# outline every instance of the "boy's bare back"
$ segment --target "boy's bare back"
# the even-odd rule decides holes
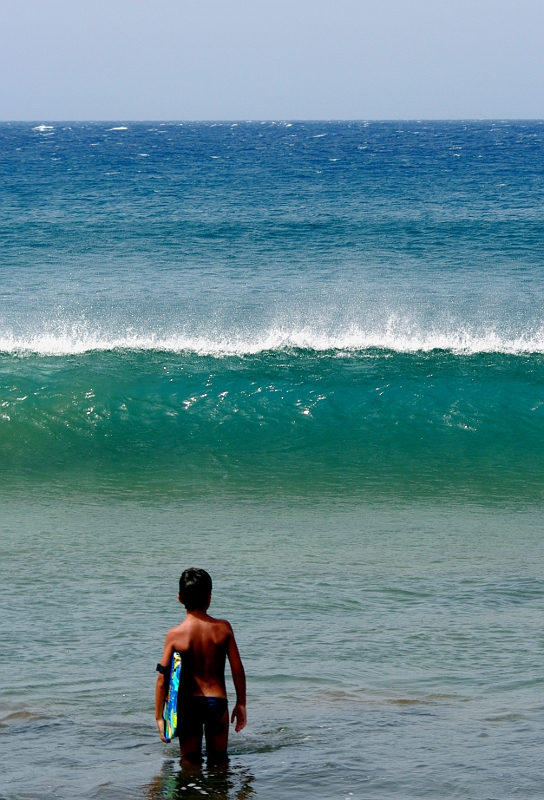
[[[239,662],[240,658],[231,625],[225,620],[216,619],[202,611],[190,611],[182,623],[167,632],[162,662],[169,663],[172,653],[177,650],[182,656],[185,664],[190,665],[192,676],[196,685],[190,694],[197,695],[226,697],[225,674],[225,665],[227,654],[232,668],[232,660]]]

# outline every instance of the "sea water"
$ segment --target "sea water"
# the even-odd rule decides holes
[[[45,123],[0,125],[0,798],[275,798],[544,798],[542,667],[544,448],[544,124],[539,122],[237,123]],[[248,675],[248,727],[231,738],[231,762],[225,770],[180,771],[176,746],[159,742],[153,718],[153,688],[165,630],[183,618],[176,596],[178,575],[186,566],[204,566],[215,579],[212,612],[233,622]]]

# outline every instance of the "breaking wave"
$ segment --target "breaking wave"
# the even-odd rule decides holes
[[[266,352],[294,350],[347,353],[380,350],[402,353],[427,353],[437,350],[461,355],[499,353],[511,355],[544,354],[544,326],[525,333],[509,335],[493,329],[487,330],[462,329],[458,330],[422,330],[391,320],[383,329],[369,330],[354,326],[335,333],[324,332],[308,327],[296,328],[274,327],[261,333],[193,334],[184,332],[167,334],[130,332],[109,334],[76,326],[59,331],[34,333],[26,335],[0,334],[0,354],[37,354],[47,356],[61,356],[118,350],[149,351],[180,353],[190,353],[220,357],[255,355]]]

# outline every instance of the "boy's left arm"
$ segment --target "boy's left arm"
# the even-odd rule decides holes
[[[165,673],[159,672],[156,682],[155,693],[155,718],[160,737],[163,742],[167,741],[164,734],[164,727],[163,710],[166,699],[168,688],[167,678]],[[160,664],[156,667],[163,666],[167,672],[170,665],[172,650],[172,646],[169,642],[168,634],[165,641],[163,653]]]

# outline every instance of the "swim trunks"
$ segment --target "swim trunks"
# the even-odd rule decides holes
[[[201,696],[186,696],[178,697],[178,714],[180,719],[189,721],[195,723],[213,727],[221,721],[228,707],[228,702],[226,698]]]

